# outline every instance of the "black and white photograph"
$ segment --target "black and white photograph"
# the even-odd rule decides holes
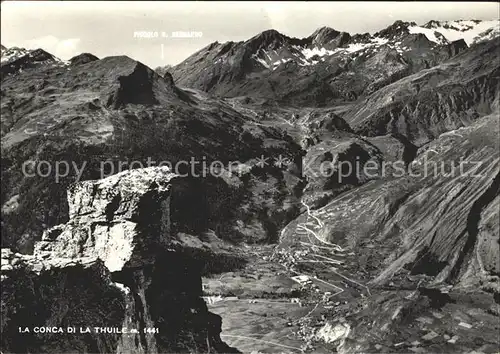
[[[200,353],[297,354],[418,353],[500,354],[500,2],[360,1],[7,1],[0,2],[1,28],[0,102],[1,110],[1,291],[0,354],[155,354]]]

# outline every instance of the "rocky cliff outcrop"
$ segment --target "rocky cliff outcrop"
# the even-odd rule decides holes
[[[201,272],[205,262],[211,257],[223,260],[226,255],[203,247],[204,243],[195,237],[176,232],[175,206],[171,196],[175,190],[185,188],[184,181],[165,167],[151,168],[124,172],[105,179],[74,184],[68,192],[69,210],[69,222],[48,229],[37,244],[33,255],[17,254],[2,248],[2,352],[90,352],[143,353],[178,352],[230,352],[235,351],[220,340],[221,320],[219,316],[209,313],[202,297]],[[53,333],[42,333],[39,328],[49,328]],[[76,333],[68,333],[68,327],[76,327]]]

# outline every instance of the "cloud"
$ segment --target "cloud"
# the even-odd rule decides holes
[[[36,49],[40,48],[50,53],[63,60],[67,60],[76,55],[80,54],[77,49],[81,38],[76,38],[60,39],[52,35],[48,35],[43,37],[27,40],[25,46],[28,49]]]
[[[264,9],[267,14],[271,26],[270,28],[283,31],[287,30],[287,13],[286,8],[283,4],[272,2],[267,3],[269,4],[265,4]]]

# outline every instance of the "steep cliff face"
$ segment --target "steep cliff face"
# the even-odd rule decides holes
[[[192,242],[196,237],[177,233],[172,193],[177,189],[183,190],[184,181],[164,166],[124,172],[102,180],[77,183],[68,191],[69,222],[46,230],[40,242],[36,243],[33,255],[16,254],[7,249],[2,249],[2,352],[105,352],[128,353],[191,352],[229,352],[234,351],[220,340],[221,318],[209,312],[202,297],[201,277],[202,267],[213,258],[223,263],[226,255],[205,247],[202,241]],[[62,333],[36,333],[36,327],[50,327],[61,328]],[[90,327],[89,333],[80,333],[80,328]],[[68,333],[68,327],[76,327],[76,333]],[[29,332],[20,333],[19,327],[28,328]]]

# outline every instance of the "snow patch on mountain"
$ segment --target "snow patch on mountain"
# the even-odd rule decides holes
[[[352,44],[349,44],[349,46],[343,50],[349,53],[352,53],[360,51],[369,47],[373,45],[372,43],[356,43]]]
[[[433,29],[430,29],[418,26],[411,26],[407,29],[409,29],[410,34],[424,34],[427,38],[429,40],[435,43],[441,44],[445,44],[449,42],[446,38],[439,36],[439,32]]]

